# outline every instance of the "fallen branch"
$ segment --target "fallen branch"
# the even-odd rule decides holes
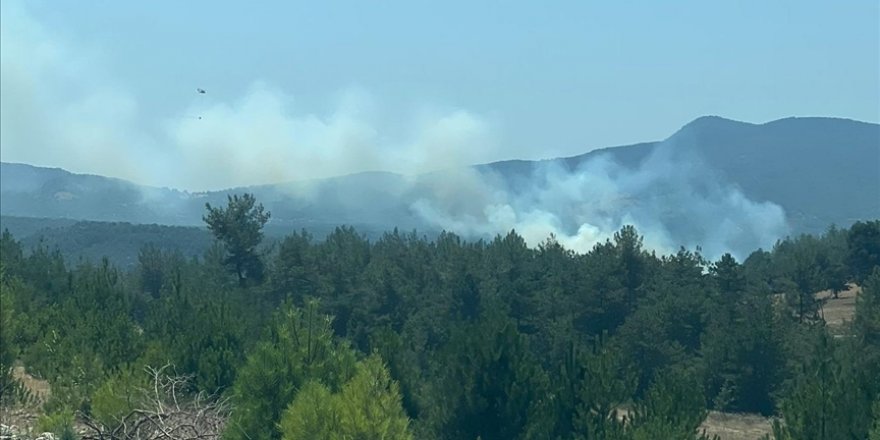
[[[170,375],[166,373],[170,364],[157,369],[147,366],[146,371],[151,377],[150,388],[133,390],[141,396],[138,406],[116,422],[114,426],[107,426],[89,417],[84,417],[83,423],[88,429],[82,436],[82,440],[214,440],[220,438],[228,416],[230,407],[227,400],[200,392],[193,395],[187,395],[186,390],[190,388],[192,378],[188,376]]]

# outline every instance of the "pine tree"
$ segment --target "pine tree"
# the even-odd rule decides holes
[[[847,258],[848,265],[856,282],[860,283],[868,277],[873,272],[876,267],[880,266],[880,220],[864,222],[859,221],[852,225],[847,236],[847,242],[849,249],[849,254]]]
[[[880,397],[874,402],[873,409],[873,421],[871,430],[869,434],[869,440],[880,440]]]
[[[373,355],[358,363],[357,372],[349,381],[344,384],[338,393],[332,393],[326,386],[315,380],[305,385],[285,412],[281,421],[282,438],[287,440],[376,439],[399,440],[408,440],[412,438],[408,425],[409,421],[403,410],[396,382],[391,379],[387,370],[378,356]]]
[[[265,211],[262,204],[257,204],[254,195],[246,193],[242,195],[229,195],[227,207],[212,207],[209,203],[205,204],[207,212],[202,218],[218,241],[224,243],[227,254],[225,262],[237,277],[240,285],[244,286],[247,280],[261,282],[264,275],[264,269],[262,261],[255,250],[263,238],[262,228],[268,222],[271,212]]]
[[[644,398],[636,404],[631,417],[626,421],[627,439],[638,440],[666,439],[675,440],[702,440],[707,438],[699,429],[707,414],[703,394],[696,375],[691,371],[673,369],[661,371]]]
[[[778,423],[774,425],[774,434],[777,439],[808,440],[840,440],[856,438],[866,438],[871,424],[871,404],[875,398],[872,389],[876,387],[876,370],[866,371],[860,365],[858,347],[849,341],[837,343],[827,331],[822,331],[815,339],[810,355],[804,364],[800,365],[794,383],[783,399],[781,408],[784,424]]]
[[[871,353],[872,355],[880,356],[880,267],[876,267],[873,272],[865,281],[863,285],[861,294],[857,297],[856,310],[854,321],[854,330],[857,336]]]
[[[328,440],[342,438],[340,415],[337,409],[338,404],[336,396],[325,386],[318,381],[309,381],[297,392],[296,396],[284,412],[280,422],[281,438],[285,440]]]
[[[19,387],[12,374],[13,363],[16,357],[16,349],[13,343],[13,335],[16,331],[13,310],[13,297],[10,290],[14,288],[12,280],[7,279],[4,262],[0,259],[0,406],[11,402],[16,396]]]
[[[598,341],[594,344],[592,352],[580,357],[580,365],[582,370],[577,411],[575,432],[589,439],[616,439],[624,436],[624,426],[621,405],[630,399],[636,389],[637,377],[631,367],[623,362],[620,353],[615,352],[610,345]]]
[[[245,363],[239,370],[233,389],[233,400],[236,410],[224,436],[230,439],[279,439],[282,435],[278,427],[282,413],[293,401],[298,390],[310,381],[316,380],[336,393],[355,372],[355,353],[345,342],[336,340],[331,329],[331,317],[318,314],[316,303],[310,301],[304,310],[288,305],[283,308],[274,319],[269,338],[258,343],[248,355]]]
[[[491,313],[479,323],[462,327],[450,340],[437,364],[440,378],[436,385],[438,393],[431,422],[442,438],[454,439],[479,437],[484,440],[493,440],[527,438],[531,435],[543,436],[549,428],[544,417],[546,405],[546,381],[543,372],[529,353],[526,342],[509,319]]]

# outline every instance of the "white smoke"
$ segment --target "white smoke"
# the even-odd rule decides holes
[[[614,162],[609,155],[598,156],[568,171],[558,160],[541,162],[516,185],[505,184],[493,171],[472,170],[467,179],[454,179],[458,197],[475,201],[470,204],[449,204],[455,199],[435,193],[414,203],[413,208],[428,224],[469,236],[490,236],[514,229],[531,245],[537,245],[552,234],[564,247],[583,253],[609,238],[624,225],[633,224],[645,237],[645,247],[664,253],[674,252],[681,246],[692,249],[700,247],[705,255],[714,258],[731,251],[741,259],[758,247],[768,247],[788,232],[785,213],[777,204],[752,202],[739,190],[704,166],[695,149],[671,140],[662,143],[635,169]]]
[[[0,17],[0,133],[0,157],[5,161],[19,161],[45,165],[64,166],[86,172],[123,176],[136,179],[140,177],[138,164],[143,163],[148,157],[141,155],[149,141],[133,130],[133,121],[137,118],[138,106],[133,96],[93,66],[100,62],[100,57],[92,51],[74,49],[35,21],[15,2],[3,2]]]
[[[602,156],[569,170],[556,162],[544,162],[513,183],[489,170],[466,167],[500,157],[495,125],[482,116],[457,108],[439,110],[418,104],[403,118],[384,117],[382,105],[367,92],[354,88],[344,88],[330,113],[318,113],[298,108],[293,96],[265,82],[255,81],[237,100],[217,101],[212,94],[194,95],[174,115],[146,115],[131,88],[116,80],[98,47],[87,51],[55,34],[31,17],[20,2],[2,2],[0,41],[0,159],[118,177],[152,185],[195,190],[215,189],[320,178],[371,170],[393,171],[410,176],[405,186],[384,197],[406,194],[417,187],[428,192],[410,207],[428,226],[450,230],[468,237],[486,237],[516,229],[533,246],[552,235],[570,250],[586,251],[627,224],[634,224],[643,233],[648,248],[669,252],[680,246],[701,247],[708,256],[769,246],[787,232],[784,213],[776,204],[751,202],[741,192],[704,168],[691,152],[667,141],[634,170]],[[393,129],[379,121],[389,119],[403,120]],[[452,170],[423,176],[416,175],[433,170]],[[393,226],[396,219],[389,218],[386,225]]]
[[[140,107],[133,89],[114,78],[112,66],[103,56],[99,46],[88,50],[42,25],[29,14],[24,4],[10,0],[2,3],[0,35],[0,67],[2,71],[0,159],[128,179],[143,184],[193,190],[213,190],[243,186],[329,177],[371,170],[384,170],[412,174],[491,160],[496,154],[491,125],[485,118],[461,108],[438,109],[424,104],[414,104],[405,118],[383,118],[383,106],[367,92],[353,87],[342,89],[329,112],[319,113],[297,108],[295,97],[258,79],[237,99],[227,102],[217,100],[210,90],[204,95],[195,93],[195,83],[179,111],[163,115],[147,114]],[[393,119],[394,127],[378,122]]]
[[[409,124],[412,131],[394,139],[386,135],[387,130],[373,122],[372,114],[381,111],[366,92],[349,90],[342,93],[343,98],[333,113],[326,116],[297,112],[287,103],[294,101],[280,91],[258,81],[241,100],[233,104],[217,103],[203,107],[195,106],[186,113],[200,115],[202,119],[182,118],[167,124],[167,134],[180,153],[188,185],[215,188],[304,180],[377,170],[411,174],[464,165],[493,155],[489,124],[478,115],[459,109],[441,114],[413,117]]]

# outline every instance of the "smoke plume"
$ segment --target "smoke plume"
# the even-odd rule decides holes
[[[303,181],[373,170],[391,171],[405,176],[396,187],[365,197],[362,193],[338,196],[348,205],[359,207],[401,205],[430,229],[445,229],[470,238],[486,238],[515,229],[533,246],[553,235],[570,250],[587,251],[626,224],[634,224],[645,237],[646,247],[666,252],[681,246],[702,248],[708,257],[727,251],[742,252],[772,243],[787,232],[784,211],[777,205],[751,201],[700,161],[698,151],[671,139],[662,143],[636,167],[618,164],[608,155],[571,166],[548,160],[526,170],[513,173],[469,165],[500,159],[496,122],[465,109],[416,104],[403,118],[388,114],[381,101],[355,86],[342,89],[330,112],[314,112],[298,107],[295,97],[264,81],[255,80],[238,98],[226,101],[192,91],[175,112],[159,116],[143,110],[133,89],[115,78],[111,67],[98,48],[84,49],[55,34],[31,17],[20,2],[3,2],[0,31],[0,159],[122,178],[143,184],[192,190],[211,190],[290,181]],[[321,182],[299,185],[291,195],[314,203]],[[172,206],[156,190],[144,190],[144,201],[176,207],[189,203],[184,193]],[[390,213],[381,221],[389,229],[400,220]]]
[[[132,88],[114,78],[111,65],[98,48],[87,50],[54,33],[33,18],[21,2],[3,2],[0,50],[2,73],[2,131],[0,157],[4,161],[21,162],[121,178],[143,184],[191,190],[209,190],[321,178],[372,170],[384,170],[410,174],[460,166],[492,159],[497,155],[489,121],[462,108],[447,108],[421,103],[411,105],[405,118],[386,116],[382,102],[356,87],[342,87],[328,112],[318,113],[297,107],[295,97],[264,81],[254,80],[237,99],[227,102],[215,98],[210,89],[206,95],[196,93],[196,84],[176,98],[182,106],[167,114],[150,114],[142,109]]]
[[[471,169],[465,178],[450,179],[450,187],[437,185],[433,194],[414,203],[413,208],[427,223],[468,236],[487,237],[514,229],[531,245],[537,245],[551,235],[568,249],[583,252],[608,239],[625,224],[632,224],[644,235],[646,248],[669,254],[682,246],[690,249],[701,248],[704,255],[714,258],[729,251],[742,258],[758,247],[768,247],[788,232],[785,214],[781,207],[769,202],[760,203],[749,200],[740,190],[717,175],[703,163],[697,148],[671,139],[657,145],[649,156],[634,168],[619,164],[608,155],[600,155],[568,169],[562,161],[542,161],[516,180],[515,184],[490,169]]]

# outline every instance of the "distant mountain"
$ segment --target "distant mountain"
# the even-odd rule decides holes
[[[182,204],[187,206],[193,198],[191,194],[174,190],[141,186],[124,180],[93,175],[71,173],[60,168],[45,168],[15,163],[0,163],[0,214],[7,215],[46,218],[64,218],[78,220],[123,221],[142,223],[182,224],[193,223],[192,213],[174,210]]]
[[[600,149],[582,155],[545,161],[508,161],[482,165],[506,176],[526,176],[543,162],[557,162],[570,171],[603,155],[630,169],[636,169],[660,147],[686,151],[699,156],[706,166],[719,176],[737,186],[748,197],[757,202],[771,201],[785,209],[794,233],[821,233],[830,225],[847,226],[858,220],[880,218],[880,125],[844,119],[811,117],[782,119],[762,124],[752,124],[730,120],[715,116],[697,118],[664,141]]]
[[[0,216],[0,228],[7,230],[28,250],[40,245],[59,250],[71,264],[76,264],[82,260],[96,262],[106,257],[119,267],[130,268],[137,264],[139,252],[144,246],[151,245],[164,250],[177,252],[188,258],[203,255],[212,243],[212,237],[205,228],[176,226],[148,225],[112,222],[78,221],[63,219],[47,219],[9,216]]]
[[[401,206],[396,189],[403,186],[404,177],[390,173],[363,173],[340,177],[306,182],[256,186],[218,191],[193,193],[171,189],[142,186],[124,180],[92,175],[77,174],[56,168],[45,168],[22,164],[0,162],[0,214],[7,216],[47,218],[187,226],[201,226],[206,203],[225,205],[227,193],[253,192],[273,212],[271,228],[316,228],[323,229],[342,224],[362,226],[368,229],[385,226],[379,220],[398,213],[401,227],[416,227],[416,221],[404,221],[408,211]],[[368,199],[373,201],[366,206],[359,201]]]
[[[601,157],[627,169],[636,170],[662,147],[679,153],[677,159],[694,157],[710,172],[742,191],[750,200],[775,202],[785,210],[792,232],[820,232],[832,223],[845,226],[859,219],[880,218],[880,125],[834,118],[789,118],[762,124],[750,124],[717,117],[702,117],[689,123],[664,141],[600,149],[578,156],[540,161],[506,161],[474,166],[476,170],[493,174],[511,193],[529,188],[534,172],[549,164],[572,172]],[[375,172],[304,182],[286,183],[201,193],[140,186],[127,181],[21,164],[1,163],[0,168],[0,215],[9,216],[195,226],[200,225],[205,203],[223,204],[227,193],[246,191],[253,192],[273,214],[269,228],[276,233],[303,228],[326,231],[338,224],[350,224],[367,231],[380,231],[394,227],[426,229],[424,221],[412,207],[417,201],[445,196],[432,189],[431,182],[456,179],[455,169],[414,177]]]

